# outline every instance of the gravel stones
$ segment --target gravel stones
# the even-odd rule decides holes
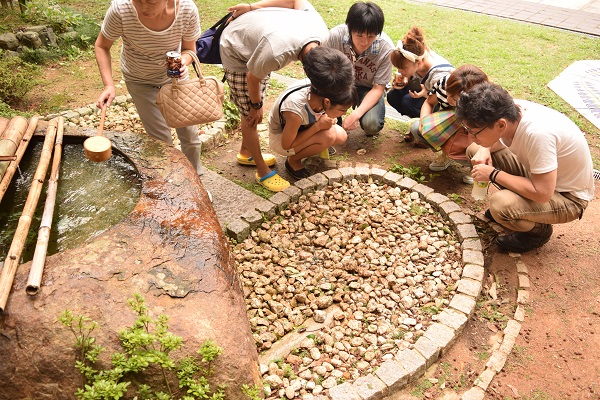
[[[456,282],[462,273],[461,248],[447,221],[428,203],[422,200],[417,193],[390,186],[353,180],[334,184],[311,194],[300,196],[299,200],[270,221],[266,221],[244,241],[232,247],[246,295],[247,312],[258,351],[267,350],[286,334],[297,334],[311,321],[325,323],[320,330],[302,333],[304,339],[282,360],[276,360],[263,376],[268,396],[294,398],[326,394],[327,390],[340,383],[373,373],[381,363],[392,358],[398,351],[411,347],[433,321],[431,317],[447,306],[455,291]]]

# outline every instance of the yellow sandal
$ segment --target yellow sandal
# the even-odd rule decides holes
[[[251,157],[246,157],[238,153],[237,155],[237,159],[238,163],[242,165],[255,166],[256,164],[254,159],[250,156]],[[275,164],[276,162],[276,157],[272,154],[267,153],[263,153],[262,156],[267,166],[271,166]]]
[[[255,176],[257,183],[258,183],[267,189],[274,192],[279,192],[284,190],[291,185],[290,183],[277,174],[276,170],[273,170],[263,177],[261,178],[257,172]]]

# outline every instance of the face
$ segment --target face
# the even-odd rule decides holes
[[[165,10],[168,0],[133,0],[137,10],[141,14],[145,17],[150,18],[156,17],[160,16],[163,11]]]
[[[461,124],[468,134],[471,139],[477,144],[484,147],[490,147],[495,144],[502,135],[503,131],[502,126],[503,126],[502,121],[498,121],[491,126],[477,127],[470,127],[463,121]]]
[[[448,95],[447,97],[447,101],[450,106],[455,107],[456,107],[457,101],[459,97],[459,95]]]
[[[347,112],[350,107],[349,105],[332,105],[329,103],[325,105],[325,113],[331,118],[337,118],[347,114]]]
[[[359,32],[351,32],[351,38],[352,46],[355,52],[359,55],[361,54],[371,46],[376,39],[377,39],[378,35],[372,34],[367,34],[367,32],[357,33]]]
[[[409,77],[413,76],[416,72],[418,68],[418,62],[413,62],[406,60],[404,60],[402,67],[398,67],[398,72],[399,72],[405,77]]]

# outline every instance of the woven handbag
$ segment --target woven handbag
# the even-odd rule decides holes
[[[437,151],[441,150],[441,146],[462,127],[456,119],[454,110],[445,110],[432,113],[420,119],[420,131],[423,138]]]
[[[189,50],[184,52],[192,56],[193,62],[198,78],[183,80],[173,79],[172,83],[162,86],[157,96],[156,103],[168,126],[174,128],[179,128],[217,121],[223,116],[224,89],[223,83],[213,76],[204,77],[200,69],[200,63],[194,52]]]

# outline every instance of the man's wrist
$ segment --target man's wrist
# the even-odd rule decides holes
[[[255,109],[256,110],[261,109],[263,106],[263,101],[257,102],[259,103],[253,103],[251,100],[250,103],[251,108]]]

